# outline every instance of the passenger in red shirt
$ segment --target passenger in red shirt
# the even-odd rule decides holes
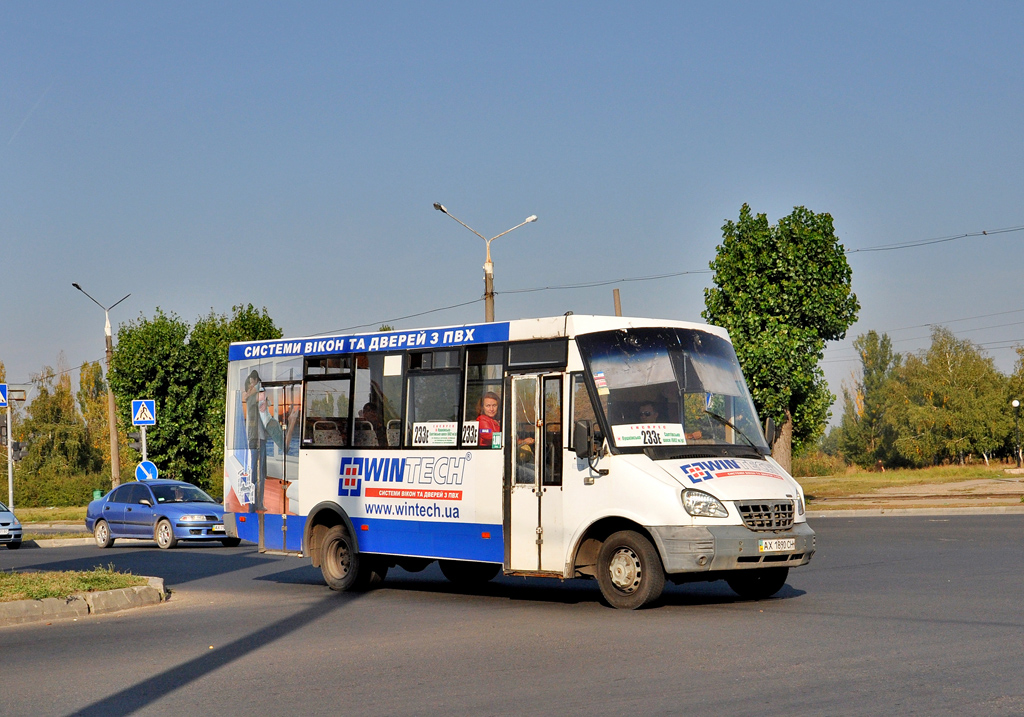
[[[500,397],[494,392],[487,392],[484,396],[482,402],[482,412],[477,418],[479,425],[479,447],[492,447],[493,434],[497,431],[500,435],[501,427],[498,417]]]

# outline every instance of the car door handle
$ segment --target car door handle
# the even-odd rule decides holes
[[[133,508],[129,507],[127,508],[127,512],[131,512]]]

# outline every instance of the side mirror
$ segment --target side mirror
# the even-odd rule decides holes
[[[588,420],[579,420],[574,424],[573,441],[573,448],[577,458],[590,459],[593,453],[593,447],[594,439],[592,422]]]
[[[147,498],[144,498],[139,501],[140,504],[152,507],[152,505],[151,501]]]
[[[765,437],[770,449],[773,445],[776,438],[776,427],[772,418],[768,417],[765,422]]]

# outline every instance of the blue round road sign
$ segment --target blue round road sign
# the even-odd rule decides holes
[[[141,462],[137,467],[135,471],[136,480],[150,480],[158,478],[158,470],[156,466],[152,461],[147,460]]]

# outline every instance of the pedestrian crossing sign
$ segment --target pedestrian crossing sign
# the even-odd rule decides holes
[[[156,424],[155,400],[151,399],[132,400],[132,424],[136,426],[150,426]]]
[[[0,408],[4,408],[8,406],[8,387],[6,383],[0,383]]]

